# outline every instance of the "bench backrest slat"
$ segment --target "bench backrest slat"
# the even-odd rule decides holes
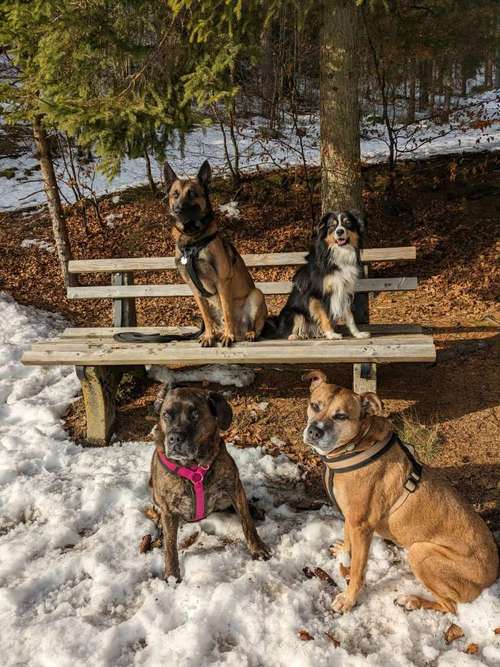
[[[103,259],[71,260],[68,265],[69,273],[104,273],[138,271],[148,271],[175,270],[174,257],[147,257],[145,258],[117,258]],[[252,267],[297,266],[305,263],[306,252],[290,252],[286,253],[254,254],[242,255],[247,266]],[[369,248],[361,251],[361,260],[365,262],[415,260],[416,256],[416,249],[412,246],[406,247],[382,248]]]
[[[162,284],[158,285],[152,284],[147,285],[102,286],[68,287],[67,296],[71,299],[108,298],[112,299],[146,297],[187,297],[192,296],[192,292],[188,284]],[[418,280],[414,277],[399,277],[397,278],[371,278],[358,280],[356,291],[361,292],[398,291],[416,290]],[[290,293],[292,285],[288,280],[280,282],[257,282],[256,286],[266,295],[279,295]]]

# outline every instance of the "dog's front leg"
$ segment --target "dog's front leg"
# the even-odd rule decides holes
[[[355,525],[349,525],[348,533],[351,545],[351,557],[350,580],[346,591],[337,595],[331,607],[336,611],[343,613],[350,611],[355,604],[360,591],[364,582],[364,574],[368,558],[368,555],[373,533],[373,530],[365,524],[359,524]]]
[[[367,332],[363,332],[359,331],[355,321],[354,316],[350,307],[347,307],[345,314],[345,321],[346,325],[351,333],[353,337],[360,339],[365,338],[369,338],[371,333]]]
[[[209,309],[208,302],[198,294],[194,293],[194,299],[201,313],[204,325],[204,331],[199,338],[200,344],[204,347],[213,347],[216,343],[216,339],[214,325]]]
[[[177,515],[172,514],[167,510],[162,509],[161,515],[161,519],[163,534],[164,556],[165,560],[164,566],[165,580],[172,576],[180,583],[181,579],[178,556],[177,537],[179,520]]]
[[[233,309],[233,302],[231,290],[231,279],[227,279],[220,282],[218,286],[218,290],[224,321],[224,328],[221,340],[222,346],[231,346],[235,340],[235,329]]]
[[[240,518],[244,535],[249,551],[254,559],[268,560],[271,554],[268,548],[261,539],[258,534],[249,510],[247,498],[240,480],[238,479],[232,503]]]

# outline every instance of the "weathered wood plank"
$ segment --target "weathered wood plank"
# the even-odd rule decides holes
[[[407,362],[433,362],[435,358],[435,350],[432,338],[428,336],[428,340],[408,343],[381,343],[374,339],[360,343],[346,339],[340,343],[332,341],[310,341],[308,345],[281,343],[281,345],[238,344],[231,348],[220,347],[207,349],[193,344],[181,343],[122,346],[116,348],[108,344],[86,349],[64,350],[40,345],[24,353],[22,362],[27,365],[136,365],[181,363],[186,366],[210,363],[274,364],[321,363],[357,363],[367,361],[374,363]]]
[[[68,287],[67,296],[71,299],[105,299],[152,297],[182,297],[193,296],[190,287],[185,284],[176,284],[160,285],[147,284],[143,285],[103,286],[88,286]],[[398,278],[371,278],[358,280],[356,292],[403,291],[415,290],[417,286],[417,277],[400,277]],[[256,286],[261,289],[264,294],[269,295],[289,294],[293,283],[287,281],[279,282],[257,282]]]
[[[69,338],[65,337],[57,339],[32,343],[32,349],[75,350],[96,350],[102,347],[109,349],[125,348],[130,349],[137,345],[137,342],[131,342],[117,341],[110,337],[93,337]],[[243,341],[238,344],[244,347],[269,347],[280,349],[284,347],[302,347],[323,346],[328,350],[331,345],[341,346],[347,344],[357,346],[366,345],[366,339],[355,339],[347,335],[345,339],[330,341],[323,339],[288,341],[282,340],[262,340],[251,342]],[[376,335],[372,338],[376,344],[414,344],[425,343],[429,340],[429,336],[425,334],[409,334],[407,335]],[[197,340],[188,340],[186,341],[174,341],[163,344],[171,346],[181,346],[189,348],[200,346]],[[139,343],[139,345],[149,347],[160,343]]]
[[[68,265],[69,273],[106,273],[115,272],[161,270],[171,270],[175,269],[174,257],[145,257],[143,258],[123,258],[71,260]],[[296,266],[304,264],[307,252],[291,252],[287,253],[249,254],[243,256],[246,266],[253,267]],[[412,246],[405,247],[377,248],[362,249],[361,254],[361,260],[365,262],[416,260],[416,249]]]
[[[198,328],[190,326],[172,327],[150,327],[128,327],[124,328],[108,327],[69,327],[65,329],[61,335],[64,338],[76,338],[111,337],[116,333],[127,331],[150,334],[152,333],[167,334],[178,334],[194,333]],[[375,334],[383,334],[387,335],[402,334],[421,334],[423,330],[422,326],[413,324],[380,324],[374,323],[367,325],[362,325],[359,327],[361,331],[369,331]],[[345,329],[340,327],[341,331]]]

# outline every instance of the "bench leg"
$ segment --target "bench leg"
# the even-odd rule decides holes
[[[103,446],[108,445],[116,415],[115,401],[115,394],[122,375],[122,370],[116,367],[96,366],[77,366],[76,371],[81,384],[87,420],[87,440],[93,445]]]
[[[112,327],[133,327],[137,326],[136,310],[134,298],[124,298],[122,299],[113,299],[112,316]],[[134,285],[133,273],[127,272],[119,272],[111,275],[111,284],[114,286]]]
[[[353,391],[360,394],[367,392],[376,392],[377,388],[376,365],[375,363],[364,362],[366,363],[361,363],[353,364]]]

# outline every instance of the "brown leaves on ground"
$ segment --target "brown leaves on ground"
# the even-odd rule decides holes
[[[340,647],[340,641],[339,641],[329,632],[324,632],[324,634],[329,640],[333,645],[336,648]]]
[[[314,639],[314,638],[307,630],[303,629],[302,629],[298,631],[298,638],[302,641],[310,641]]]
[[[143,554],[151,550],[152,539],[152,535],[150,534],[145,534],[142,538],[140,544],[139,551],[142,555]]]
[[[455,624],[451,624],[445,632],[444,634],[444,638],[447,643],[450,643],[464,636],[464,633],[461,627]]]
[[[473,655],[477,654],[479,652],[479,648],[478,644],[474,643],[471,643],[466,647],[465,652],[465,653]]]
[[[312,569],[307,566],[303,568],[303,572],[306,577],[310,579],[315,577],[329,584],[330,586],[337,587],[336,583],[330,575],[326,571],[319,567]]]

